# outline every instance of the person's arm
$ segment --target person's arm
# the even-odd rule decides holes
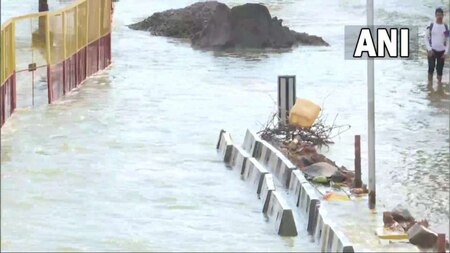
[[[446,44],[445,53],[443,54],[447,55],[449,51],[450,45],[450,35],[448,34],[446,34],[446,39],[445,37]],[[449,32],[448,30],[447,33]]]
[[[428,27],[426,28],[425,37],[425,44],[427,51],[431,51],[432,49],[431,45],[430,44],[430,33],[431,35],[430,27]]]

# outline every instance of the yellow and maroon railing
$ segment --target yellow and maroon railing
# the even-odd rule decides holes
[[[15,95],[16,94],[15,89],[15,55],[12,53],[15,52],[14,48],[15,44],[13,39],[15,34],[14,29],[14,23],[10,21],[1,26],[0,61],[0,80],[1,84],[0,89],[0,122],[2,126],[6,119],[13,113],[16,106]]]
[[[35,13],[12,18],[1,25],[0,78],[1,87],[0,104],[1,126],[13,112],[22,97],[17,97],[17,88],[31,83],[34,103],[34,95],[35,73],[40,74],[47,83],[47,91],[48,103],[55,101],[82,83],[86,78],[110,65],[111,61],[111,18],[112,4],[111,0],[80,0],[62,9],[46,12]]]

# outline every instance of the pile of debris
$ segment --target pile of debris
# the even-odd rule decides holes
[[[354,188],[354,181],[355,177],[354,172],[349,170],[343,166],[339,166],[333,161],[323,155],[318,153],[318,149],[333,143],[331,133],[338,129],[337,135],[341,134],[344,128],[349,129],[349,126],[336,126],[333,121],[333,126],[325,126],[323,118],[319,117],[311,127],[305,128],[292,124],[281,124],[275,113],[259,133],[261,138],[276,147],[293,163],[304,173],[305,178],[313,182],[333,186],[346,186],[351,189],[351,193],[356,196],[368,193],[367,186],[363,184],[361,188]],[[409,239],[410,243],[415,245],[424,250],[435,248],[437,244],[438,235],[429,229],[429,225],[427,220],[416,221],[407,209],[398,206],[390,212],[383,212],[384,229],[389,233],[399,234]],[[324,199],[349,199],[334,192],[327,191],[324,195]],[[449,247],[447,239],[447,248]]]
[[[318,149],[333,143],[332,140],[332,133],[339,129],[337,136],[350,127],[348,126],[337,126],[333,123],[331,126],[327,126],[323,123],[326,119],[319,117],[312,126],[308,128],[304,128],[297,125],[286,124],[278,123],[277,114],[273,114],[271,118],[266,124],[262,130],[258,132],[261,138],[276,147],[292,162],[305,173],[306,178],[318,183],[322,183],[327,184],[331,182],[340,184],[344,184],[350,187],[353,186],[354,177],[354,173],[343,166],[339,166],[333,161],[323,155],[318,153]]]
[[[383,216],[384,228],[391,231],[396,232],[403,233],[407,233],[409,242],[417,246],[421,249],[431,249],[437,247],[438,234],[430,230],[428,222],[426,219],[416,221],[409,211],[399,205],[390,212],[383,212]],[[446,243],[446,248],[449,248],[448,239]]]

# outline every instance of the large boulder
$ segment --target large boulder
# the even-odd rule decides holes
[[[129,28],[136,30],[150,31],[152,35],[180,38],[191,38],[196,34],[202,31],[207,25],[209,21],[214,15],[218,7],[219,8],[228,7],[225,5],[216,1],[209,1],[205,2],[201,2],[195,3],[185,8],[177,9],[172,9],[162,12],[158,12],[140,22],[130,25]]]
[[[244,5],[233,7],[231,10],[232,33],[234,44],[241,47],[260,48],[264,48],[271,45],[271,23],[271,16],[268,10],[265,6],[258,4],[244,4]]]
[[[154,35],[181,38],[187,38],[191,40],[193,46],[203,48],[230,48],[234,47],[247,48],[288,48],[298,44],[324,46],[328,46],[328,43],[318,36],[312,36],[308,34],[295,32],[282,25],[282,21],[276,17],[272,18],[266,6],[259,4],[247,4],[236,6],[231,9],[224,4],[216,1],[208,1],[206,2],[199,2],[182,9],[173,9],[156,13],[144,20],[135,24],[129,25],[130,29],[149,31]]]
[[[193,35],[191,39],[193,46],[203,48],[211,48],[230,47],[234,46],[232,31],[232,26],[230,9],[225,4],[218,4],[213,14],[207,22],[203,30]]]

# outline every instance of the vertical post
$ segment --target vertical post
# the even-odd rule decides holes
[[[32,106],[34,107],[35,100],[34,89],[35,88],[34,85],[35,76],[35,72],[33,69],[32,74]]]
[[[64,95],[67,93],[65,92],[71,89],[66,89],[67,82],[66,81],[66,63],[68,59],[67,52],[67,40],[66,35],[67,31],[66,26],[66,16],[65,12],[62,12],[62,24],[63,42],[63,51],[64,55],[63,64],[63,95]]]
[[[361,159],[360,140],[360,135],[355,135],[355,177],[354,186],[355,188],[359,188],[362,187],[361,172]]]
[[[51,69],[50,65],[51,64],[47,65],[47,77],[48,81],[47,79],[48,85],[48,104],[51,104],[52,100],[52,92],[51,75]]]
[[[111,46],[112,40],[111,36],[112,30],[113,17],[114,11],[114,1],[110,1],[111,5],[111,12],[109,28],[108,43],[108,67],[111,62],[112,54],[111,49],[112,51]]]
[[[16,39],[15,41],[16,30],[15,21],[13,21],[11,25],[11,31],[10,38],[8,38],[12,41],[10,42],[11,46],[11,59],[13,71],[13,75],[11,77],[11,115],[16,107]]]
[[[5,107],[7,106],[6,101],[6,86],[8,81],[6,81],[4,85],[0,86],[1,106],[1,110],[0,112],[2,116],[1,119],[1,124],[3,125],[6,120],[6,109]]]
[[[438,233],[437,244],[437,252],[440,253],[446,253],[446,247],[445,234],[440,233],[439,235]]]
[[[45,30],[46,22],[45,16],[40,16],[39,19],[39,25],[38,23],[39,29],[39,35],[42,39],[45,34]],[[47,0],[39,0],[39,2],[38,11],[41,12],[49,11],[48,2]]]
[[[0,58],[0,82],[3,82],[4,81],[5,63],[6,65],[5,58],[5,53],[4,44],[5,40],[0,40],[0,51],[1,49]],[[0,30],[0,34],[1,38],[5,38],[5,30],[1,31]],[[1,86],[1,83],[0,84]]]
[[[86,1],[86,27],[85,25],[86,32],[86,36],[85,55],[85,61],[84,59],[85,67],[85,74],[83,80],[87,78],[88,76],[88,69],[90,69],[88,66],[89,62],[88,60],[89,42],[90,44],[89,37],[89,27],[90,27],[89,23],[90,5],[90,1]]]
[[[101,39],[102,17],[102,5],[106,4],[102,0],[97,6],[98,12],[97,10],[98,18],[98,29],[97,46],[97,71],[101,70],[100,69],[100,57]]]
[[[16,35],[16,25],[15,27],[16,21],[14,20],[11,24],[11,32],[9,38],[10,39],[11,51],[10,57],[11,63],[11,68],[12,68],[14,72],[16,68],[16,39],[15,41]]]
[[[52,85],[51,66],[51,50],[50,31],[50,16],[48,15],[46,15],[46,27],[45,31],[46,37],[47,65],[47,72],[48,92],[48,103],[51,104],[52,100],[52,96],[53,94],[52,89]]]
[[[97,57],[96,72],[100,70],[100,43],[101,39],[98,39],[96,43],[97,47],[97,55],[96,59]]]
[[[290,110],[295,103],[296,97],[296,76],[278,76],[278,111],[279,125],[284,125],[288,124],[288,115]]]
[[[374,101],[374,60],[368,57],[367,64],[367,72],[368,94],[368,154],[369,176],[369,209],[375,209],[376,205],[376,189],[375,156],[375,136]],[[369,28],[373,33],[374,17],[374,0],[367,0],[367,24]]]
[[[75,8],[75,50],[75,71],[74,69],[75,75],[75,87],[78,86],[79,78],[79,60],[78,62],[80,49],[79,46],[79,28],[78,19],[79,13],[78,4]]]
[[[14,70],[11,81],[12,86],[11,90],[12,94],[11,103],[11,113],[13,113],[16,107],[16,77],[16,73]]]
[[[3,86],[0,86],[0,127],[3,126],[3,112],[4,104],[3,100],[4,102],[3,93]]]

